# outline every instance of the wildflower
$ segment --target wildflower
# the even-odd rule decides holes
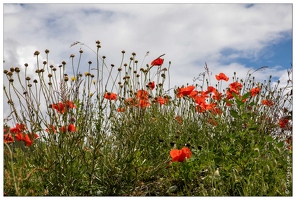
[[[261,104],[262,102],[262,104],[270,107],[274,105],[274,102],[270,100],[262,100]]]
[[[15,136],[16,140],[21,141],[23,141],[24,137],[23,133],[16,133]]]
[[[194,99],[196,103],[197,104],[202,105],[200,104],[205,104],[206,102],[206,98],[209,96],[204,92],[200,92],[200,94],[195,96]]]
[[[105,92],[104,98],[108,99],[109,100],[116,100],[117,96],[117,94],[108,92],[106,94]]]
[[[212,98],[216,100],[220,100],[222,96],[222,93],[219,93],[216,88],[215,88],[212,86],[208,86],[208,88],[206,92],[207,93],[211,93],[215,94],[211,97],[214,97]]]
[[[138,99],[143,100],[148,100],[148,95],[149,93],[145,90],[138,90],[136,96]]]
[[[65,104],[67,108],[76,108],[75,104],[71,101],[67,100],[66,102],[65,100]]]
[[[190,95],[191,91],[192,93],[195,88],[195,86],[188,86],[186,87],[178,88],[178,90],[177,97],[180,98],[181,97]]]
[[[159,58],[156,59],[151,62],[151,66],[161,66],[163,64],[164,60],[165,59],[163,59],[159,57]]]
[[[180,150],[176,149],[172,149],[170,152],[170,155],[172,159],[172,162],[182,162],[186,159],[189,159],[192,155],[192,153],[190,149],[186,147],[184,147]]]
[[[150,102],[146,100],[140,100],[139,103],[138,107],[139,106],[143,108],[150,106]]]
[[[256,96],[258,93],[259,95],[260,89],[259,87],[255,87],[257,88],[252,88],[250,91],[252,96]]]
[[[156,100],[160,105],[167,104],[169,100],[167,99],[169,98],[165,97],[164,98],[160,96],[156,98]]]
[[[213,93],[217,92],[217,89],[212,86],[208,86],[208,88],[206,92],[209,93]]]
[[[19,133],[15,135],[16,139],[19,141],[24,141],[26,146],[31,146],[33,142],[33,140],[39,138],[39,137],[36,133],[32,134],[34,133],[27,134]]]
[[[10,132],[15,134],[20,133],[22,133],[25,129],[26,131],[26,128],[24,124],[18,124],[17,122],[16,126],[10,129]]]
[[[25,141],[26,146],[31,146],[32,144],[33,143],[28,134],[25,134],[24,138],[23,139],[24,143]]]
[[[59,113],[64,113],[66,109],[65,110],[65,106],[62,102],[58,102],[60,103],[52,104],[52,108],[54,109]]]
[[[148,83],[148,86],[152,91],[155,87],[155,82],[153,81]]]
[[[238,82],[234,82],[229,85],[229,89],[231,93],[234,92],[235,94],[239,94],[239,92],[242,88],[242,84]]]
[[[228,81],[229,80],[229,76],[228,78],[224,73],[220,73],[219,75],[215,75],[216,78],[219,82],[219,80],[223,80]]]
[[[214,100],[218,100],[216,101],[221,100],[222,96],[222,93],[216,92],[215,91],[213,96],[212,96]]]
[[[287,125],[289,121],[290,120],[286,118],[282,118],[279,120],[279,124],[280,128],[285,128]]]
[[[233,97],[232,93],[228,88],[226,91],[226,98],[228,99],[232,99]]]
[[[74,124],[69,124],[68,129],[69,132],[76,132],[76,128]]]
[[[6,144],[14,142],[14,138],[13,138],[11,133],[6,133],[8,134],[4,134],[4,143],[8,143]]]

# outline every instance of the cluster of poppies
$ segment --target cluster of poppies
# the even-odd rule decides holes
[[[27,129],[24,124],[19,124],[17,123],[15,127],[9,129],[8,127],[4,128],[4,143],[12,143],[14,142],[14,138],[19,141],[24,141],[26,146],[31,146],[34,140],[38,138],[39,136],[35,133],[25,133]]]
[[[62,114],[66,113],[70,109],[76,108],[74,102],[68,100],[64,102],[59,102],[51,105],[51,109],[52,108],[57,111],[57,112]],[[59,127],[59,129],[60,133],[64,133],[68,131],[69,132],[76,132],[76,128],[74,124],[72,123],[68,124],[70,125],[64,126]],[[48,125],[46,132],[51,133],[57,133],[57,130],[55,126],[53,125]]]
[[[120,106],[117,110],[119,112],[124,112],[126,109],[126,107],[132,107],[132,106],[144,108],[148,107],[152,104],[151,103],[149,100],[149,92],[146,90],[145,90],[142,89],[137,91],[135,97],[133,98],[131,97],[124,100],[124,106]],[[167,104],[169,100],[168,97],[167,97],[157,96],[159,97],[155,97],[153,102],[156,102],[160,104],[160,105]],[[104,98],[110,100],[117,100],[117,94],[112,92],[107,92],[104,94]],[[154,66],[161,66],[163,63],[164,61],[165,60],[160,57],[151,62],[151,67]],[[155,87],[155,83],[156,82],[152,81],[147,84],[147,88],[151,90],[153,90]]]
[[[213,113],[220,114],[221,114],[221,110],[220,109],[216,107],[216,103],[212,102],[213,103],[207,103],[207,98],[209,98],[211,93],[211,98],[215,100],[221,100],[222,96],[222,93],[219,93],[216,88],[212,86],[208,86],[207,90],[203,91],[199,91],[195,90],[195,86],[191,85],[186,87],[178,88],[177,94],[177,98],[181,98],[186,96],[190,97],[194,99],[196,103],[196,111],[200,113],[201,113],[207,110],[213,111]],[[236,81],[236,82],[231,83],[227,89],[226,90],[226,104],[227,106],[231,106],[232,104],[229,100],[233,98],[234,93],[235,94],[240,97],[240,92],[242,88],[242,84]],[[224,73],[219,73],[221,74],[215,75],[215,76],[218,81],[222,80],[227,81],[229,80],[229,76],[228,78]],[[260,93],[260,89],[259,87],[255,87],[250,90],[250,91],[251,96],[255,96]],[[244,102],[248,99],[242,99],[243,103]],[[267,103],[267,100],[262,102],[263,103]]]
[[[71,108],[76,108],[75,104],[71,101],[68,101],[68,100],[64,102],[59,102],[51,105],[51,107],[57,111],[58,113],[62,113],[63,115],[69,108],[73,109]]]

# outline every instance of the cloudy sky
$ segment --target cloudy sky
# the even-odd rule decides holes
[[[136,52],[136,58],[140,64],[149,50],[149,54],[144,61],[145,66],[162,54],[165,54],[163,67],[167,67],[170,60],[171,87],[195,83],[193,79],[203,72],[206,63],[213,75],[223,72],[231,78],[236,71],[238,77],[245,78],[249,69],[256,69],[262,66],[269,66],[264,71],[260,71],[254,74],[258,81],[268,80],[271,74],[276,82],[279,78],[284,83],[287,78],[286,70],[291,67],[292,59],[292,13],[293,5],[288,3],[284,4],[187,4],[90,4],[14,4],[4,3],[3,8],[3,49],[4,69],[17,66],[22,67],[26,62],[33,67],[37,60],[33,55],[36,50],[41,52],[41,59],[45,60],[45,48],[50,50],[50,64],[60,65],[63,60],[70,64],[69,55],[76,54],[75,61],[77,61],[80,47],[84,50],[82,63],[86,66],[89,60],[95,62],[96,58],[94,53],[84,45],[76,45],[70,48],[71,44],[77,40],[96,50],[95,40],[101,40],[100,56],[106,55],[106,64],[119,66],[122,58],[121,50],[126,50],[125,62],[128,63],[132,52]],[[216,83],[213,76],[212,83]]]

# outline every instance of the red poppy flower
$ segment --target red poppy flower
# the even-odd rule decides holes
[[[10,129],[10,132],[15,134],[23,132],[25,129],[26,131],[26,128],[24,124],[18,124],[17,122],[16,126]]]
[[[257,88],[252,88],[250,91],[252,96],[256,96],[258,93],[259,95],[260,89],[259,87],[255,87]]]
[[[228,78],[224,73],[220,73],[219,75],[215,75],[216,78],[219,82],[219,80],[223,80],[228,81],[229,80],[229,76]]]
[[[148,83],[148,86],[152,91],[155,87],[155,82],[153,81]]]
[[[167,104],[169,100],[167,97],[162,97],[160,96],[156,98],[156,100],[160,105]]]
[[[261,104],[262,102],[262,104],[270,107],[274,105],[274,102],[270,100],[262,100]]]
[[[138,90],[137,93],[136,97],[141,100],[148,100],[148,97],[149,93],[145,90]]]
[[[170,152],[170,155],[172,159],[172,162],[183,162],[186,158],[189,159],[191,157],[192,153],[189,148],[185,147],[184,147],[180,150],[176,149],[172,149]]]
[[[206,102],[206,100],[207,96],[202,95],[198,95],[193,99],[195,99],[195,103],[199,105],[205,104]]]
[[[66,100],[68,101],[65,102],[66,107],[71,108],[76,108],[75,104],[71,101]]]
[[[242,88],[242,84],[238,82],[234,82],[229,85],[230,92],[235,92],[233,93],[239,94],[239,92]]]
[[[116,100],[117,96],[117,94],[108,92],[106,94],[105,92],[104,98],[108,99],[109,100]]]
[[[21,141],[23,141],[24,137],[23,133],[16,133],[15,136],[16,140]]]
[[[151,66],[161,66],[163,64],[164,60],[165,59],[163,59],[159,57],[159,58],[156,59],[151,62]]]
[[[208,86],[208,88],[206,92],[209,93],[216,93],[217,91],[217,89],[212,86]]]
[[[32,144],[33,143],[28,134],[25,134],[23,141],[25,142],[26,146],[31,146]]]
[[[150,102],[146,100],[141,100],[139,101],[139,105],[141,108],[145,108],[149,106],[150,106]]]
[[[222,96],[222,93],[216,92],[215,92],[213,96],[212,96],[214,100],[218,100],[216,101],[221,100]]]
[[[226,98],[228,99],[232,99],[233,97],[232,93],[228,88],[226,91]]]
[[[14,138],[13,138],[11,133],[6,133],[8,134],[4,134],[4,143],[8,143],[6,144],[14,142]]]
[[[65,106],[62,102],[58,102],[60,103],[52,104],[52,108],[54,109],[59,113],[64,113],[66,109],[65,110]]]
[[[279,121],[280,128],[285,128],[287,125],[289,121],[289,119],[283,118],[282,117]]]
[[[208,88],[206,92],[208,95],[208,93],[212,93],[215,95],[211,96],[214,98],[212,99],[219,100],[222,98],[222,93],[219,93],[217,89],[212,86],[208,86]]]
[[[185,96],[187,96],[191,94],[191,92],[193,92],[195,88],[195,86],[189,86],[185,87],[179,88],[178,89],[177,97],[179,98]]]
[[[52,104],[52,108],[56,110],[58,113],[62,113],[62,114],[69,108],[76,108],[75,104],[71,101],[68,100],[64,102],[60,102],[58,103]]]
[[[74,124],[69,124],[68,129],[69,132],[76,132],[76,128]]]

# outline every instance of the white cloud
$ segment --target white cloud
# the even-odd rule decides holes
[[[45,58],[44,50],[49,48],[51,64],[61,63],[64,59],[71,68],[69,56],[72,52],[76,55],[75,59],[77,62],[79,47],[84,50],[82,66],[86,66],[89,60],[95,61],[95,55],[85,46],[77,45],[69,49],[70,44],[77,40],[95,49],[95,41],[100,39],[102,47],[99,54],[106,56],[107,65],[114,64],[117,68],[121,61],[121,51],[126,50],[125,60],[127,64],[132,52],[136,52],[140,64],[147,51],[151,51],[144,64],[148,64],[155,58],[164,53],[164,67],[168,67],[168,61],[172,61],[171,72],[171,87],[175,85],[179,86],[188,83],[192,83],[193,78],[204,71],[205,61],[214,75],[222,72],[232,75],[235,70],[240,77],[245,77],[251,67],[232,59],[245,58],[253,60],[259,59],[266,50],[269,44],[274,44],[286,37],[291,37],[292,31],[292,4],[256,4],[248,8],[246,4],[27,4],[22,6],[15,4],[4,4],[4,57],[7,67],[22,65],[26,62],[34,62],[33,53],[38,49],[41,53],[41,57]],[[254,75],[260,80],[268,79],[270,72],[279,77],[286,72],[271,67],[267,70]],[[225,49],[231,50],[229,54],[224,54]],[[18,52],[14,55],[10,52]],[[224,64],[226,60],[228,64]]]

